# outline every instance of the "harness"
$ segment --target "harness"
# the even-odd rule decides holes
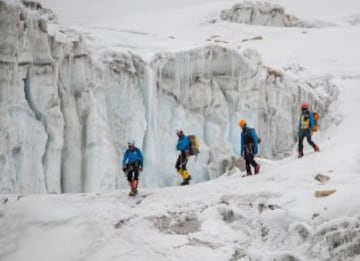
[[[306,130],[308,130],[310,127],[310,120],[308,112],[307,114],[303,115],[301,115],[301,129]]]

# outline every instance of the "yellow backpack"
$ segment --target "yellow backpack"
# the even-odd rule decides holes
[[[189,135],[187,136],[188,138],[190,143],[189,150],[189,155],[196,155],[200,152],[199,149],[199,143],[197,137],[194,135]]]

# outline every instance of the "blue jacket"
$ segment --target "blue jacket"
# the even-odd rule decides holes
[[[313,115],[314,114],[310,112],[309,111],[307,115],[309,119],[309,127],[310,131],[313,131],[313,129],[315,125],[315,121]],[[302,114],[300,115],[299,124],[299,129],[303,129],[301,127],[302,116],[305,116]]]
[[[189,150],[190,146],[190,142],[187,136],[185,135],[181,135],[183,136],[179,137],[176,147],[177,150],[180,151]]]
[[[140,149],[136,148],[132,151],[128,149],[127,149],[123,157],[122,162],[122,166],[125,167],[127,163],[131,164],[132,163],[136,163],[134,162],[138,161],[139,166],[143,167],[143,155]]]
[[[258,153],[258,139],[255,129],[246,127],[244,132],[244,129],[241,134],[241,155],[243,155],[245,146],[251,143],[255,144],[254,145],[253,147],[254,151],[253,150],[254,155]]]

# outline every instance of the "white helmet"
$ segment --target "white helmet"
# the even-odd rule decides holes
[[[128,145],[131,146],[129,145],[134,146],[135,146],[135,140],[131,139],[129,140],[128,141]]]
[[[176,134],[184,133],[183,132],[183,128],[179,127],[177,127],[176,130]]]

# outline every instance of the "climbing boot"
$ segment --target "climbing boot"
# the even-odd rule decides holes
[[[190,180],[191,180],[191,176],[189,174],[187,170],[182,170],[181,175],[182,173],[183,181],[181,184],[182,185],[188,185]]]
[[[260,166],[258,163],[255,167],[255,175],[259,173],[260,167]]]
[[[129,182],[131,190],[130,189],[129,196],[135,196],[137,193],[137,186],[138,182],[137,180],[133,180]]]
[[[298,154],[298,158],[304,157],[302,156],[304,155],[302,151],[299,151]]]
[[[180,176],[183,177],[183,169],[181,169],[177,171]]]
[[[313,148],[315,152],[319,152],[320,151],[318,146],[314,143],[313,146]]]
[[[138,180],[134,180],[133,183],[133,190],[135,193],[136,195],[137,193],[138,189],[137,191],[138,184]]]

